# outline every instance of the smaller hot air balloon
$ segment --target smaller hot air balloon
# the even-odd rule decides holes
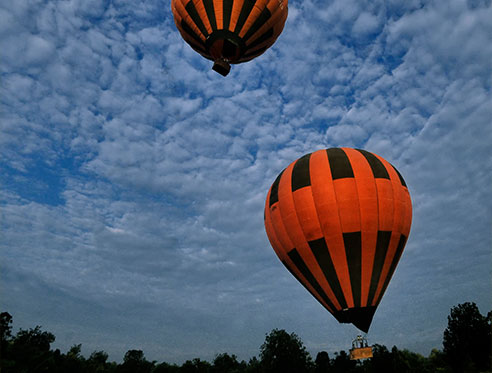
[[[278,257],[287,268],[302,284],[340,323],[351,323],[364,332],[368,331],[377,307],[395,270],[410,232],[412,213],[411,199],[404,178],[391,164],[379,156],[364,150],[345,148],[332,148],[308,154],[290,164],[276,179],[268,192],[265,208],[265,227],[270,242]]]
[[[236,64],[248,61],[260,55],[272,46],[282,31],[287,17],[288,9],[288,0],[172,0],[171,5],[176,25],[184,40],[197,52],[206,58],[214,61],[213,69],[225,77],[230,72],[230,64]]]

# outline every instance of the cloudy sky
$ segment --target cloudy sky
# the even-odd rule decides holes
[[[363,148],[384,157],[398,168],[407,182],[414,205],[413,226],[404,254],[370,328],[369,342],[405,348],[427,355],[432,348],[440,348],[450,308],[465,301],[476,302],[483,314],[492,309],[492,21],[491,0],[383,1],[335,0],[291,0],[285,30],[272,48],[252,62],[234,66],[226,79],[211,70],[212,62],[202,58],[183,42],[175,26],[168,0],[3,0],[0,5],[1,120],[0,125],[0,307],[14,316],[14,331],[40,325],[57,336],[53,347],[64,351],[81,342],[83,355],[102,349],[118,362],[128,349],[142,349],[148,359],[178,363],[197,357],[211,361],[216,353],[228,352],[246,360],[257,354],[266,334],[276,327],[298,334],[314,357],[321,349],[331,353],[347,348],[359,331],[351,325],[339,323],[288,273],[271,249],[263,227],[263,206],[268,189],[281,169],[302,155],[323,148],[344,146]]]

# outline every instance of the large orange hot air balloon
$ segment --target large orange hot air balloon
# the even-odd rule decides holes
[[[275,180],[268,193],[265,209],[265,228],[272,247],[285,266],[339,322],[352,323],[364,332],[368,331],[376,309],[396,268],[409,234],[412,216],[411,199],[403,177],[392,165],[382,158],[364,150],[345,148],[330,148],[305,155],[288,166]]]
[[[176,25],[183,38],[192,48],[203,56],[215,62],[213,68],[216,71],[225,76],[230,72],[230,65],[248,61],[260,55],[273,44],[282,31],[287,17],[288,9],[288,0],[172,0],[171,5]]]

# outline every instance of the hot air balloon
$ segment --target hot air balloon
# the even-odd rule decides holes
[[[345,148],[332,148],[307,154],[290,164],[276,179],[268,192],[265,208],[265,227],[270,242],[278,257],[287,268],[322,305],[341,323],[351,323],[364,332],[368,332],[375,312],[399,261],[410,231],[412,215],[411,199],[404,178],[391,164],[379,156],[364,150]]]
[[[213,69],[225,77],[230,72],[230,65],[248,61],[260,55],[270,47],[282,32],[288,13],[288,0],[172,0],[171,5],[176,25],[183,38],[195,51],[214,62]]]

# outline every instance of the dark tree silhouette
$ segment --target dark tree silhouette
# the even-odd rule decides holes
[[[271,373],[298,373],[309,372],[313,365],[312,360],[310,356],[299,337],[294,333],[289,334],[284,330],[273,329],[266,337],[265,341],[260,349],[261,366],[264,372]]]
[[[315,360],[315,373],[326,373],[330,371],[330,367],[331,365],[329,355],[326,351],[320,351],[322,352],[318,352],[318,353]]]
[[[440,350],[433,348],[427,360],[428,370],[429,372],[436,373],[446,373],[450,372],[450,369],[447,363],[444,353]]]
[[[41,326],[37,326],[28,330],[21,329],[8,345],[7,358],[15,362],[14,368],[10,371],[43,372],[54,371],[54,365],[53,354],[50,350],[50,346],[55,340],[55,336],[51,333],[41,331]],[[2,371],[10,372],[8,368]]]
[[[355,372],[357,363],[352,360],[351,361],[349,355],[343,350],[338,353],[335,353],[335,358],[332,363],[331,366],[330,372],[339,373],[346,373]]]
[[[216,356],[213,362],[213,366],[212,367],[211,372],[216,373],[235,373],[244,372],[246,364],[243,362],[238,362],[237,358],[234,354],[230,355],[226,353],[223,353]]]
[[[419,354],[406,350],[400,350],[394,345],[391,351],[392,368],[394,372],[403,373],[431,373],[428,366],[427,359],[423,356]]]
[[[392,358],[391,354],[388,350],[387,347],[383,345],[375,344],[373,347],[373,356],[368,364],[372,372],[389,373],[393,373]]]
[[[3,312],[1,313],[0,314],[0,337],[2,342],[10,340],[12,327],[11,325],[13,320],[12,321],[12,316],[7,312]]]
[[[211,369],[211,365],[209,363],[198,358],[196,358],[192,360],[188,360],[181,366],[180,373],[209,373]]]
[[[119,366],[117,372],[139,373],[150,373],[154,367],[154,363],[150,362],[145,359],[143,351],[139,350],[130,350],[125,353],[123,364]]]
[[[157,365],[152,372],[153,373],[177,373],[181,372],[179,367],[176,365],[172,365],[165,362],[164,362]]]
[[[466,372],[485,371],[492,368],[491,364],[492,352],[492,326],[490,317],[483,316],[475,303],[467,302],[451,308],[448,320],[448,325],[444,332],[443,341],[444,353],[449,364],[454,372]]]

